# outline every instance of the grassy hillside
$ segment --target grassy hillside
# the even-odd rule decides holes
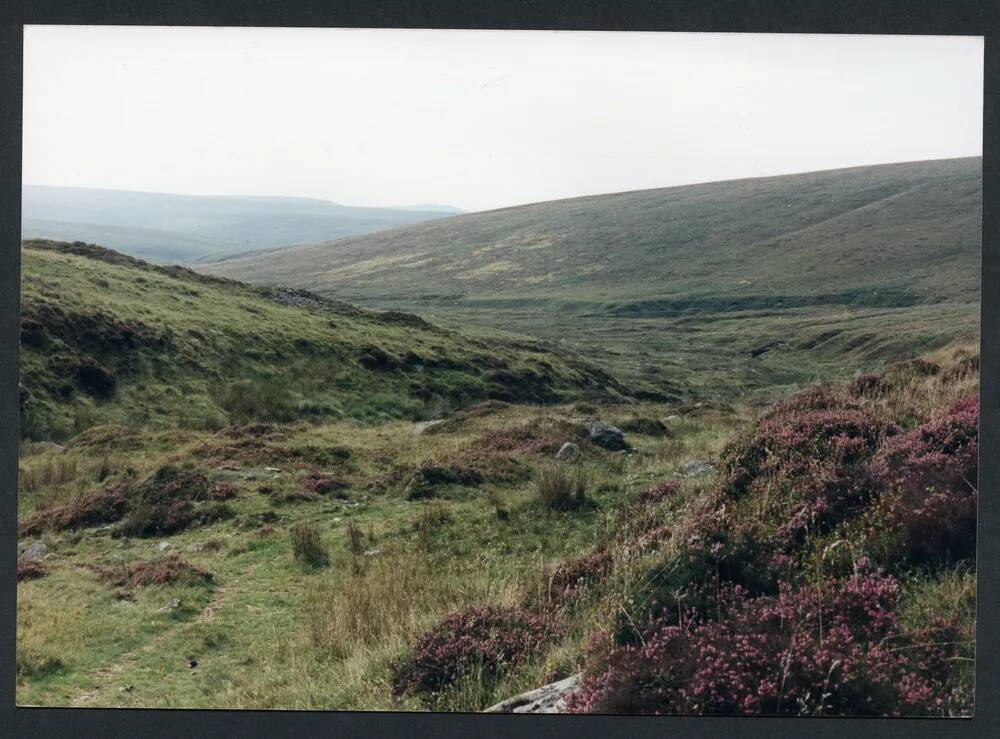
[[[418,206],[413,209],[351,207],[316,199],[272,197],[206,197],[96,189],[24,186],[22,194],[22,239],[88,240],[154,262],[190,262],[224,255],[363,234],[455,214],[455,209]]]
[[[554,352],[543,343],[489,340],[440,328],[409,314],[370,311],[296,292],[267,290],[197,274],[178,267],[156,267],[95,246],[29,240],[22,251],[21,435],[30,439],[62,440],[94,426],[217,428],[231,422],[354,419],[362,421],[429,417],[482,400],[550,402],[576,397],[621,397],[626,388],[572,353]]]
[[[86,433],[61,446],[27,443],[21,453],[17,625],[17,701],[20,705],[391,710],[477,710],[549,681],[583,673],[571,710],[606,712],[784,713],[794,715],[970,715],[975,601],[974,543],[975,495],[956,475],[975,485],[975,426],[964,409],[977,386],[978,353],[962,346],[846,384],[815,390],[763,413],[647,404],[605,407],[480,405],[422,433],[406,420],[360,426],[350,421],[231,426],[218,430],[136,428]],[[580,419],[593,414],[627,427],[628,452],[609,452],[587,440]],[[900,451],[927,455],[890,486],[881,468]],[[921,496],[928,472],[948,483],[927,500],[931,507],[899,506],[901,494]],[[555,462],[554,452],[570,439],[582,449],[578,462]],[[583,491],[566,505],[551,505],[553,489]],[[730,676],[713,692],[712,677]],[[27,554],[42,543],[41,560]]]
[[[368,305],[413,310],[441,321],[462,322],[559,339],[643,382],[666,383],[681,377],[688,388],[712,395],[805,382],[834,373],[849,373],[977,335],[981,238],[981,159],[971,158],[865,167],[578,198],[465,215],[359,237],[225,261],[203,267],[206,272],[255,282],[290,285]]]

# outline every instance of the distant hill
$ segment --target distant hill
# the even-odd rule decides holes
[[[192,262],[232,254],[368,233],[455,214],[456,210],[449,207],[375,208],[345,206],[319,199],[276,197],[208,197],[80,188],[49,187],[25,185],[22,191],[22,238],[42,238],[99,243],[131,255],[158,262]]]
[[[809,380],[816,372],[845,371],[939,346],[957,334],[974,335],[978,330],[981,235],[981,158],[969,158],[872,166],[585,197],[477,213],[207,265],[204,271],[251,281],[292,285],[370,305],[404,308],[459,322],[468,322],[570,341],[646,377],[698,373],[698,383],[739,389]]]

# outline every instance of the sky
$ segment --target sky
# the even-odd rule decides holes
[[[982,155],[983,39],[975,37],[582,32],[145,27],[30,26],[25,28],[23,183],[207,195],[270,195],[314,197],[351,205],[398,206],[432,203],[481,210],[575,196],[879,163]]]

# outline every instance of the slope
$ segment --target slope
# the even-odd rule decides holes
[[[819,373],[856,370],[887,359],[919,353],[977,332],[981,235],[981,162],[979,158],[882,165],[585,197],[465,215],[359,237],[224,261],[203,267],[206,272],[258,282],[288,284],[366,304],[428,312],[442,320],[463,321],[564,339],[636,376],[698,374],[698,384],[739,390],[805,381]]]
[[[231,281],[206,277],[179,267],[157,267],[91,244],[31,241],[23,243],[21,322],[21,433],[24,438],[60,440],[102,424],[157,428],[215,428],[235,422],[341,419],[375,420],[430,417],[442,411],[490,398],[508,401],[548,402],[571,397],[619,395],[625,389],[608,375],[568,352],[554,352],[542,343],[489,340],[434,326],[415,316],[397,312],[377,313],[295,291],[262,290]]]

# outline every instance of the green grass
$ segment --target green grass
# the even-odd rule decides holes
[[[312,446],[350,449],[346,498],[281,503],[259,491],[263,483],[284,491],[298,488],[296,470],[285,464],[281,473],[266,472],[264,464],[242,464],[237,471],[206,463],[197,450],[220,440],[210,431],[138,431],[134,451],[116,450],[114,438],[93,452],[110,458],[113,484],[126,464],[145,475],[171,460],[190,459],[212,479],[235,484],[234,518],[165,537],[184,560],[214,574],[212,583],[196,586],[165,585],[136,589],[134,601],[117,601],[114,589],[84,567],[89,564],[111,566],[116,554],[127,562],[156,558],[155,539],[114,539],[93,530],[45,534],[54,554],[47,577],[18,584],[18,655],[27,667],[16,688],[19,704],[74,705],[367,709],[422,708],[416,699],[394,702],[389,687],[392,666],[416,636],[453,608],[481,602],[516,603],[548,565],[593,547],[630,491],[670,472],[684,457],[712,455],[735,418],[714,413],[677,424],[684,441],[629,435],[640,451],[626,455],[587,450],[590,508],[550,512],[536,497],[532,471],[542,456],[517,461],[527,473],[505,482],[492,474],[508,468],[507,455],[471,454],[484,435],[551,418],[579,419],[572,407],[513,406],[476,416],[449,432],[416,435],[411,421],[359,427],[350,422],[284,424],[265,444],[280,451]],[[410,502],[403,493],[407,476],[394,473],[463,458],[490,481],[477,490],[442,485],[439,497]],[[543,665],[488,689],[469,683],[449,706],[481,708],[518,686],[540,678]],[[329,553],[327,567],[303,567],[294,557],[292,531],[314,529]],[[20,464],[35,470],[73,451],[72,445],[65,451],[25,448]],[[20,491],[22,513],[50,499],[35,492]],[[68,489],[99,487],[82,466]],[[509,516],[500,518],[487,488],[501,498]],[[182,602],[178,612],[156,613],[174,597]],[[351,548],[348,528],[360,531],[360,547]],[[665,417],[670,408],[651,405],[645,413]],[[370,490],[372,481],[395,479],[386,489]],[[263,527],[258,516],[269,511],[279,518]],[[62,660],[60,669],[46,671],[47,658]],[[188,544],[209,542],[211,546],[189,553]],[[608,407],[609,415],[629,412],[630,407]]]
[[[48,242],[25,242],[22,265],[22,437],[64,440],[96,425],[217,429],[229,422],[353,419],[366,422],[421,418],[492,397],[554,401],[587,395],[612,397],[625,388],[572,352],[555,351],[540,342],[527,343],[483,338],[436,327],[411,316],[360,310],[346,304],[292,295],[283,302],[267,297],[267,292],[229,281],[211,280],[177,269],[157,268],[96,248]],[[77,367],[93,361],[116,380],[112,393],[98,391],[79,380]]]
[[[774,393],[835,374],[850,374],[978,335],[981,232],[981,162],[980,158],[876,166],[586,197],[471,214],[313,246],[287,249],[201,267],[207,272],[255,282],[299,286],[369,306],[410,310],[442,322],[549,338],[598,360],[628,382],[674,397],[682,391],[726,399],[763,389]]]

